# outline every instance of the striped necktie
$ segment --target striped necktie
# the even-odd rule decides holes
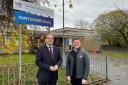
[[[49,47],[49,50],[51,57],[53,53],[52,51],[52,47]]]

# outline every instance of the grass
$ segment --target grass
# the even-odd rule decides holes
[[[23,72],[22,70],[23,73],[22,73],[24,77],[22,78],[29,81],[34,79],[34,80],[38,81],[37,80],[36,76],[38,68],[37,67],[35,64],[35,55],[33,54],[22,54],[22,64],[28,65],[26,64],[33,64],[29,66],[31,67],[23,66],[25,67],[22,67]],[[3,65],[9,64],[18,65],[18,62],[19,58],[18,54],[13,54],[15,55],[10,55],[7,57],[3,56],[5,57],[1,56],[0,59],[0,65],[4,64]],[[64,72],[66,72],[64,68],[61,67],[59,70],[59,77],[58,84],[56,85],[61,85],[59,84],[64,85],[69,85],[69,83],[66,79],[65,75],[66,73]],[[97,79],[97,76],[95,75],[90,74],[89,76],[89,80],[90,82]],[[9,72],[7,72],[8,67],[3,68],[6,70],[5,73],[6,77],[5,77],[5,81],[9,80],[6,78],[7,77],[7,73]],[[16,69],[16,73],[18,76],[18,67],[16,67],[17,71]],[[30,76],[30,80],[27,79],[29,79],[27,75],[29,73],[30,73],[29,78]],[[0,72],[0,76],[3,76],[1,74]],[[26,69],[29,68],[29,70]],[[1,77],[0,80],[1,82]],[[16,77],[18,77],[17,75]]]
[[[103,54],[104,55],[115,58],[128,58],[128,53],[120,52],[108,51],[104,51],[102,52]]]
[[[1,56],[0,59],[0,65],[3,64],[12,64],[17,65],[19,61],[19,55],[15,54],[13,55],[11,55],[6,57],[4,56],[5,57]],[[33,54],[22,54],[22,64],[24,64],[35,63],[35,55]]]

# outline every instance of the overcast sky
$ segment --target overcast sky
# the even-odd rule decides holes
[[[112,10],[116,9],[116,7],[120,8],[121,9],[128,9],[128,0],[72,0],[73,2],[73,7],[71,10],[68,6],[68,0],[65,0],[65,26],[72,27],[74,27],[75,22],[82,19],[83,20],[84,20],[90,23],[91,24],[97,17],[98,16],[103,13],[108,12]],[[55,10],[55,16],[54,23],[55,21],[54,26],[55,28],[59,28],[62,27],[62,9],[60,8],[61,6],[59,8]],[[63,1],[61,0],[56,0],[59,1]]]

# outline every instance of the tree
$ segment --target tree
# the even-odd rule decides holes
[[[13,0],[0,0],[0,39],[3,39],[1,40],[0,40],[0,44],[2,41],[2,45],[6,51],[8,51],[9,54],[11,54],[15,51],[12,51],[16,49],[15,48],[16,48],[18,47],[12,45],[15,44],[16,46],[15,42],[16,43],[17,36],[13,36],[13,33],[15,33],[15,31],[18,35],[18,30],[20,29],[16,29],[20,27],[14,23],[14,17],[13,13],[14,15],[13,8]],[[53,1],[53,2],[57,0],[22,0],[25,1],[37,4],[37,5],[41,5],[39,4],[43,5],[47,4],[47,6],[51,5],[51,1]],[[24,43],[23,50],[24,52],[28,52],[29,44],[28,46],[29,42],[29,36],[26,36],[30,34],[23,34],[23,45]],[[8,33],[11,33],[12,35],[11,34],[12,38],[11,39],[6,41],[6,35],[8,35]],[[71,0],[69,0],[69,7],[72,8],[72,4]],[[22,29],[22,31],[25,31],[22,33],[26,33],[29,31],[25,30]],[[24,28],[24,25],[22,25],[22,28]],[[14,47],[14,49],[12,48]],[[26,27],[25,28],[26,30]]]
[[[94,23],[94,28],[95,26],[96,30],[101,34],[103,41],[104,39],[108,41],[108,44],[110,40],[112,44],[112,42],[113,38],[117,36],[117,37],[121,37],[118,39],[123,39],[128,47],[128,12],[127,10],[123,10],[117,9],[118,10],[111,11],[107,13],[97,16],[99,17],[94,21],[93,25]],[[117,43],[119,40],[116,40]],[[120,43],[121,45],[121,42]]]
[[[76,27],[80,29],[86,29],[88,25],[88,24],[89,23],[84,20],[77,20],[75,23],[75,27]]]
[[[0,33],[1,38],[0,42],[2,45],[1,47],[5,53],[9,54],[13,54],[15,51],[16,50],[18,49],[18,43],[17,45],[18,38],[18,34],[19,30],[16,28],[19,28],[18,25],[17,26],[14,22],[13,13],[14,15],[13,10],[13,0],[1,0],[0,3],[0,31],[1,35]],[[23,34],[23,45],[24,43],[23,47],[23,51],[26,52],[27,52],[29,47],[28,43],[29,45],[28,41],[28,37],[27,35],[29,34]],[[10,39],[5,39],[8,37],[8,33],[9,33]],[[24,28],[24,25],[22,25],[22,28]],[[29,33],[26,31],[26,29],[24,33],[26,32]],[[27,1],[29,0],[24,0]]]

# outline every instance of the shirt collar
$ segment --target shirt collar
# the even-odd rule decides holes
[[[50,45],[46,44],[47,47],[49,47],[53,48],[53,45]]]
[[[77,48],[73,48],[74,53],[75,52],[78,52],[81,48],[81,47]]]

